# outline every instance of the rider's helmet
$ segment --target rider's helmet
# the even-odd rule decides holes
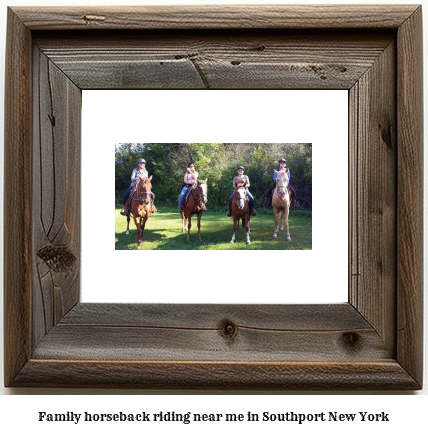
[[[286,163],[286,160],[284,158],[280,158],[282,159],[279,159],[279,163],[283,162]]]
[[[243,169],[242,170],[244,171],[245,170],[243,166],[239,166],[237,170]]]
[[[138,163],[143,162],[141,163],[145,163],[147,162],[143,159],[141,157],[138,161]]]

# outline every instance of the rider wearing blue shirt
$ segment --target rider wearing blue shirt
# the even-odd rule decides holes
[[[275,190],[276,184],[277,174],[274,170],[274,174],[273,177],[274,183],[272,187],[267,191],[266,196],[264,207],[269,208],[271,205],[271,199],[274,188]],[[290,182],[291,177],[289,168],[287,167],[286,166],[286,160],[282,158],[280,159],[279,160],[279,167],[276,171],[285,170],[286,172],[289,180]],[[295,192],[289,183],[289,188],[291,192],[291,193],[295,198]]]
[[[276,183],[277,177],[277,173],[278,171],[283,169],[282,167],[281,169],[281,164],[280,164],[280,168],[276,171],[274,171],[273,179]],[[286,171],[286,172],[288,176],[289,182],[290,180],[290,172],[287,168]]]
[[[178,207],[179,211],[184,211],[184,205],[183,203],[185,199],[186,195],[188,195],[189,190],[192,186],[196,185],[199,175],[195,168],[195,162],[189,162],[187,166],[187,170],[184,176],[184,184],[178,199]],[[202,209],[207,210],[205,204],[202,204]]]

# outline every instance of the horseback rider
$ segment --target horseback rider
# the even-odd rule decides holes
[[[183,212],[184,208],[183,203],[184,199],[190,192],[191,187],[193,187],[197,182],[198,176],[199,178],[199,173],[196,171],[194,162],[189,162],[187,166],[186,172],[184,176],[184,185],[179,196],[178,201],[178,209]],[[205,204],[202,204],[203,210],[207,210]]]
[[[272,193],[276,186],[277,175],[276,171],[284,170],[288,177],[289,182],[291,177],[290,175],[290,171],[288,167],[286,167],[286,161],[284,158],[280,158],[278,162],[279,163],[279,167],[274,173],[273,177],[274,183],[271,188],[267,191],[266,195],[266,199],[264,205],[265,208],[270,208],[272,204]],[[290,196],[295,198],[296,197],[294,188],[289,184],[288,183],[288,188],[290,191]]]
[[[121,215],[126,216],[129,214],[130,208],[130,202],[129,197],[132,191],[136,186],[138,180],[139,180],[140,176],[144,178],[148,178],[148,173],[145,167],[146,162],[142,157],[138,161],[138,167],[134,168],[131,175],[131,183],[130,185],[124,194],[123,199],[124,208],[120,212]],[[155,196],[153,192],[151,192],[152,206],[152,213],[158,212],[154,204],[154,200]]]
[[[241,184],[246,184],[246,193],[249,199],[249,203],[250,215],[254,216],[258,214],[257,213],[254,207],[254,198],[249,191],[250,181],[248,176],[243,174],[245,170],[243,166],[239,166],[237,170],[239,174],[233,178],[233,186],[235,189],[236,183]],[[229,211],[228,209],[227,215],[229,218],[232,214],[232,202],[234,193],[232,193],[229,198],[228,202],[229,206]]]

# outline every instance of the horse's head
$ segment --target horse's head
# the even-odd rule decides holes
[[[289,180],[285,170],[276,171],[275,169],[275,173],[277,174],[277,177],[276,182],[277,192],[280,196],[284,196],[286,194],[288,185],[289,184]]]
[[[208,202],[208,198],[207,191],[208,190],[207,185],[207,179],[203,180],[197,180],[197,182],[196,187],[198,196],[198,200],[203,201],[201,202],[206,203]]]
[[[236,183],[235,186],[235,191],[234,193],[235,201],[239,209],[244,209],[246,201],[248,200],[248,197],[246,191],[246,183],[242,184],[243,183]]]
[[[151,180],[153,176],[151,176],[147,178],[140,176],[139,179],[137,187],[138,189],[138,194],[141,201],[147,204],[151,201],[151,188],[152,190]]]

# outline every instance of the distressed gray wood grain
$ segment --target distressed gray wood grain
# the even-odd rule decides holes
[[[14,7],[13,9],[27,27],[31,29],[55,30],[100,29],[224,29],[233,28],[237,29],[284,28],[298,29],[329,28],[399,28],[405,19],[417,9],[417,5],[273,5],[267,7],[262,5],[229,6],[225,5],[204,5],[206,6],[114,7],[48,7],[44,8]]]
[[[359,313],[354,307],[347,303],[337,304],[319,304],[315,305],[307,304],[276,305],[268,304],[237,304],[134,304],[78,303],[61,322],[65,325],[80,325],[153,327],[201,329],[217,330],[226,322],[230,322],[240,327],[249,327],[257,329],[274,330],[311,330],[330,331],[334,330],[347,331],[354,329],[371,329],[372,327]]]
[[[395,348],[396,308],[395,294],[396,288],[396,274],[397,240],[396,236],[397,174],[397,130],[395,100],[396,78],[394,65],[396,53],[395,43],[391,43],[368,71],[360,79],[351,92],[351,105],[350,115],[352,127],[356,126],[356,131],[350,138],[350,171],[351,195],[350,220],[351,265],[352,269],[350,301],[383,338],[386,346]]]
[[[218,361],[222,360],[247,361],[339,361],[353,362],[367,360],[374,357],[379,360],[392,358],[395,353],[386,347],[382,338],[360,314],[350,304],[330,305],[207,305],[145,304],[130,305],[92,304],[78,304],[39,345],[34,353],[34,358],[46,359],[105,360],[143,360]]]
[[[397,337],[398,345],[397,358],[404,368],[420,382],[422,381],[423,357],[422,339],[423,323],[423,257],[423,225],[424,215],[423,206],[424,202],[423,193],[423,103],[422,8],[420,7],[398,30],[398,44],[407,50],[400,50],[398,57],[398,84],[397,88],[398,116],[398,140],[401,145],[398,150],[398,185],[403,186],[399,197],[397,215],[398,256],[397,261],[398,272],[397,293],[398,312],[397,317]]]
[[[90,363],[86,361],[57,361],[53,360],[43,361],[31,360],[19,373],[15,380],[16,386],[35,386],[44,387],[48,384],[54,387],[80,387],[166,389],[176,388],[183,389],[199,389],[203,388],[229,390],[255,389],[262,390],[379,390],[412,390],[419,386],[401,366],[392,361],[356,363],[305,362],[297,363],[280,362],[264,363],[238,362],[196,362],[192,363],[180,362],[138,362],[128,361],[124,363],[119,362],[97,361]]]
[[[7,46],[14,45],[14,51],[6,50],[5,75],[5,140],[4,163],[4,252],[4,318],[5,336],[4,351],[5,355],[4,368],[5,383],[9,383],[23,367],[30,357],[31,338],[29,332],[31,313],[31,298],[32,276],[30,272],[32,251],[31,236],[31,221],[28,217],[31,207],[31,171],[21,169],[31,167],[31,150],[29,146],[31,138],[31,131],[29,127],[31,116],[31,109],[28,100],[31,90],[31,52],[31,39],[29,30],[25,27],[14,13],[8,10],[7,35]]]
[[[60,324],[54,328],[38,346],[33,355],[33,359],[74,360],[157,361],[245,361],[254,363],[271,361],[341,362],[357,363],[375,359],[382,360],[392,359],[394,353],[386,348],[378,334],[372,329],[349,331],[357,334],[359,343],[348,347],[345,332],[338,330],[325,331],[315,330],[277,331],[239,327],[236,336],[233,340],[224,339],[218,330],[183,328],[152,328],[113,326],[73,326]]]
[[[123,34],[118,41],[117,36],[105,35],[101,38],[87,38],[85,32],[80,39],[59,37],[56,33],[49,37],[43,36],[35,38],[35,43],[64,73],[67,77],[82,89],[100,89],[104,88],[121,89],[161,89],[165,88],[186,89],[349,89],[375,62],[388,45],[393,41],[394,36],[389,30],[382,33],[356,32],[298,32],[282,31],[247,34],[240,32],[179,32],[147,32],[136,35]]]
[[[52,329],[79,300],[80,276],[78,260],[80,253],[80,121],[81,92],[36,46],[33,50],[33,92],[34,96],[33,115],[34,127],[32,169],[32,235],[35,254],[33,258],[34,287],[33,294],[33,308],[42,314],[33,317],[33,347]]]

